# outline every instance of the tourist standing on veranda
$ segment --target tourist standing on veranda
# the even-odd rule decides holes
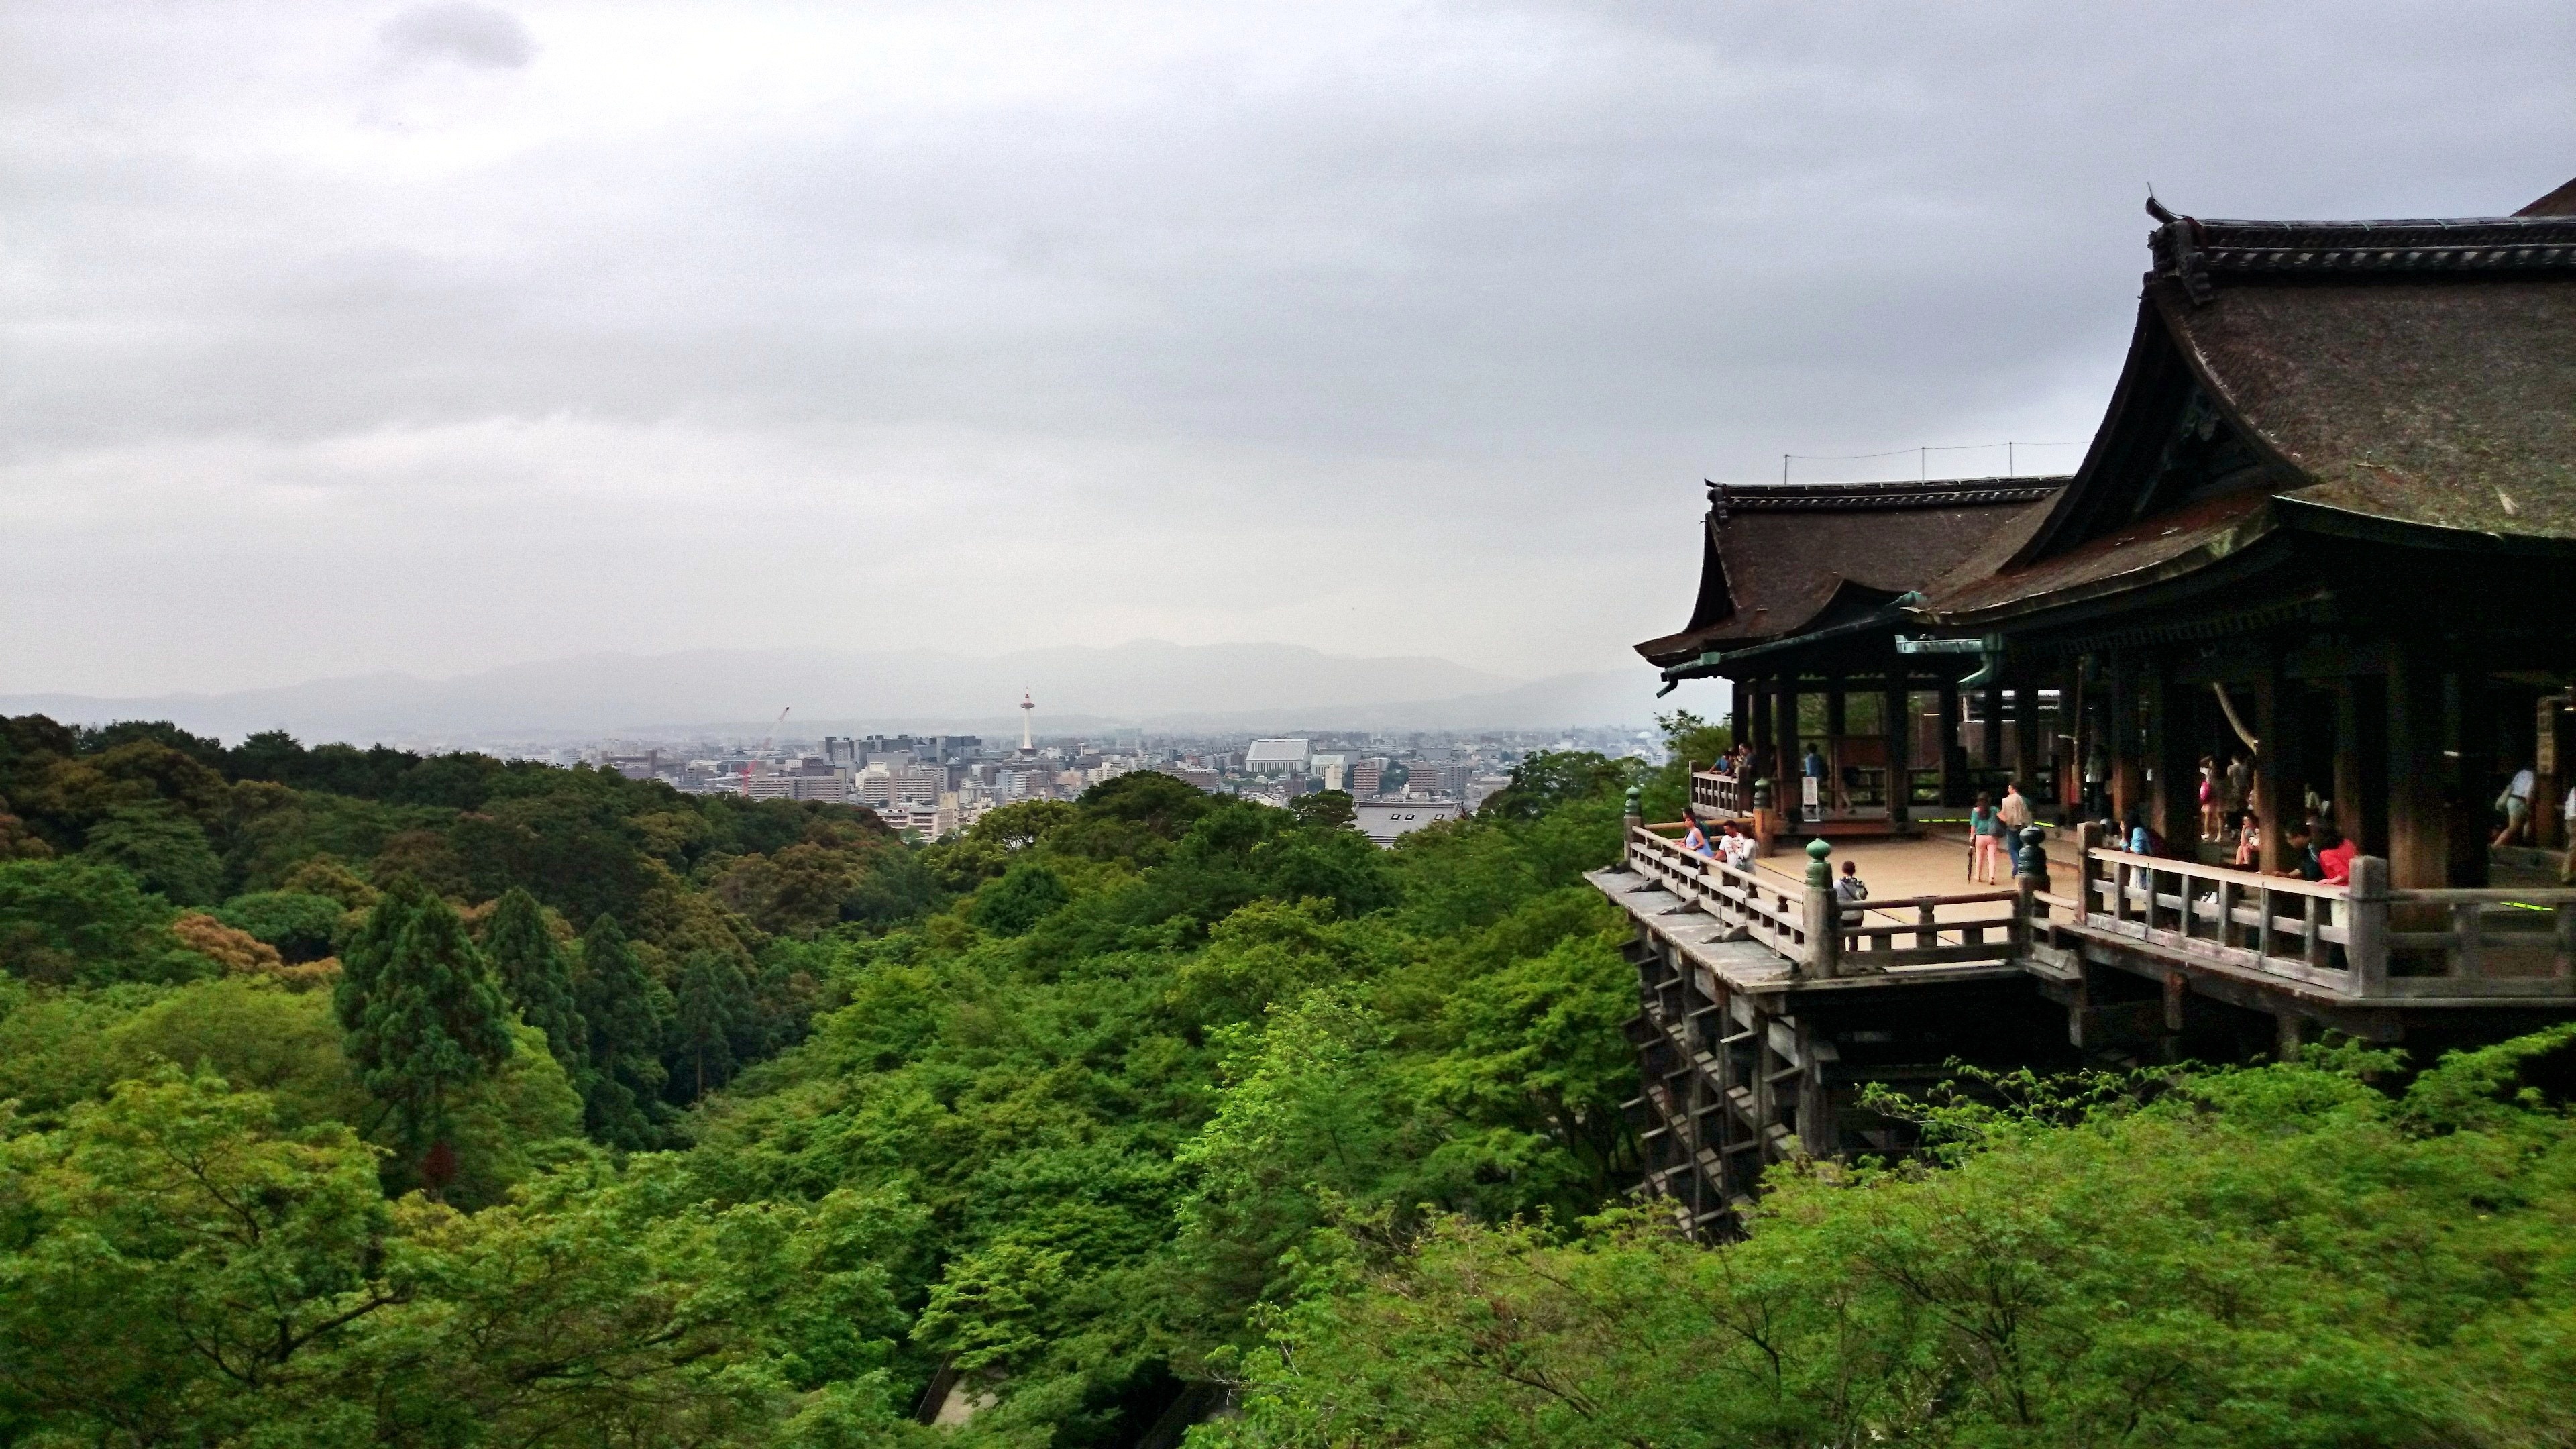
[[[1971,882],[1998,884],[1997,873],[2000,862],[2003,826],[1999,813],[1986,793],[1979,792],[1970,815],[1971,839],[1969,870]]]
[[[2505,824],[2492,840],[2491,845],[2504,845],[2514,843],[2529,836],[2532,797],[2537,786],[2536,773],[2529,765],[2517,770],[2496,802],[2498,808],[2505,816]]]
[[[2576,884],[2576,785],[2571,785],[2566,795],[2562,808],[2563,838],[2567,846],[2561,869],[2561,884]]]
[[[2034,813],[2026,796],[2020,792],[2018,780],[2007,781],[2004,797],[1998,808],[1998,813],[2005,827],[2016,833],[2034,823]]]
[[[2234,751],[2223,774],[2222,807],[2229,830],[2242,828],[2249,805],[2252,769],[2247,757],[2242,751]]]

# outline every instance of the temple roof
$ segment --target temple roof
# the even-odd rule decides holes
[[[2150,236],[2153,260],[2124,374],[2083,466],[2053,505],[1964,559],[1928,589],[1927,615],[1961,625],[2188,572],[2234,554],[2273,530],[2299,529],[2434,546],[2576,551],[2576,216],[2525,215],[2460,221],[2282,222],[2167,220]]]
[[[1699,598],[1685,629],[1636,646],[1648,660],[1662,666],[1690,660],[1711,649],[1757,644],[1814,626],[1855,599],[1890,600],[1936,580],[2014,519],[2044,509],[2066,480],[2052,476],[1847,484],[1711,484]]]

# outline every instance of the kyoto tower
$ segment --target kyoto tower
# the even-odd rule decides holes
[[[1034,703],[1025,685],[1023,699],[1019,707],[1023,712],[1023,742],[1019,752],[1024,756],[1034,755],[1034,749],[1031,724]]]

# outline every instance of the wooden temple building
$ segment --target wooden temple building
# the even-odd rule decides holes
[[[1713,485],[1699,594],[1687,628],[1638,647],[1670,679],[1726,677],[1749,765],[1694,777],[1694,814],[1759,822],[1814,857],[1804,871],[1736,870],[1679,848],[1680,824],[1633,824],[1626,861],[1593,879],[1636,919],[1645,1089],[1632,1106],[1649,1146],[1649,1184],[1696,1230],[1724,1230],[1768,1163],[1790,1156],[1904,1151],[1905,1130],[1859,1105],[1867,1083],[1922,1084],[1954,1058],[2005,1066],[2287,1054],[2325,1030],[2431,1053],[2576,1015],[2576,891],[2530,866],[2559,836],[2576,681],[2576,182],[2509,218],[2371,222],[2210,221],[2156,212],[2135,331],[2104,421],[2073,476],[1838,486]],[[1918,829],[2011,778],[2038,807],[2013,890],[1838,907],[1824,881],[1834,846]],[[2201,809],[2202,773],[2241,758],[2260,858],[2239,868]],[[2315,818],[2357,843],[2346,882],[2293,879],[2284,826]],[[2500,790],[2531,770],[2532,854],[2492,851]],[[2147,825],[2162,849],[2133,855],[2103,818]]]

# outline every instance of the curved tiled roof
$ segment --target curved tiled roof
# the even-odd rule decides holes
[[[2277,222],[2166,220],[2150,238],[2154,261],[2122,381],[2084,465],[2054,506],[2010,550],[1987,550],[1930,588],[1926,613],[1952,623],[2118,589],[2213,563],[2278,527],[2370,532],[2424,543],[2576,550],[2576,216],[2538,215],[2461,221]],[[2229,496],[2168,501],[2170,441],[2197,416],[2232,431],[2250,455]]]
[[[1850,584],[1889,597],[1923,588],[1978,548],[2010,521],[2053,498],[2065,479],[2021,477],[1826,485],[1711,484],[1701,592],[1690,623],[1682,631],[1635,646],[1650,662],[1669,666],[1721,646],[1748,646],[1799,631],[1814,622]]]

